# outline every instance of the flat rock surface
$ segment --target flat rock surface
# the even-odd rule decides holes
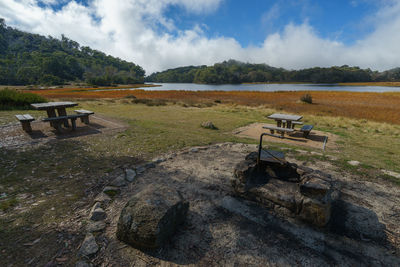
[[[326,137],[328,137],[328,140],[326,144],[326,149],[336,149],[337,147],[335,141],[337,140],[337,136],[331,133],[319,131],[313,129],[308,137],[309,138],[304,138],[302,132],[298,131],[289,134],[285,134],[285,138],[279,138],[272,136],[265,135],[262,140],[273,142],[292,144],[315,148],[322,149]],[[234,134],[236,134],[241,137],[246,137],[254,139],[259,140],[261,133],[269,132],[270,131],[261,127],[266,126],[276,126],[276,124],[266,123],[254,123],[234,130]],[[299,130],[302,127],[296,126],[295,129]]]
[[[340,181],[342,194],[337,207],[331,212],[335,218],[326,229],[316,229],[291,218],[285,219],[275,216],[274,212],[248,201],[234,197],[230,181],[235,165],[243,159],[250,151],[256,151],[256,145],[234,144],[224,144],[198,148],[197,152],[180,153],[137,176],[134,182],[122,188],[120,193],[106,209],[110,224],[106,229],[103,239],[108,243],[96,256],[94,263],[99,265],[130,266],[168,265],[231,266],[325,266],[358,266],[363,265],[400,266],[399,238],[400,234],[400,191],[390,184],[381,181],[375,182],[366,181],[359,177],[347,174],[327,163],[317,161],[306,166],[316,169],[323,168],[324,172],[331,174],[333,181]],[[121,211],[133,194],[139,192],[151,184],[166,185],[180,191],[185,200],[190,201],[190,208],[185,222],[170,241],[161,249],[151,252],[137,250],[117,240],[116,233],[118,218]],[[292,162],[301,163],[287,157]]]

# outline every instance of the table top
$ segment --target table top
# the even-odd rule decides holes
[[[48,102],[46,103],[37,103],[31,104],[32,107],[39,110],[45,110],[59,108],[63,108],[77,106],[78,104],[74,102]]]
[[[303,116],[297,115],[281,114],[279,113],[275,113],[266,117],[277,120],[281,120],[296,121],[300,120],[304,117]]]

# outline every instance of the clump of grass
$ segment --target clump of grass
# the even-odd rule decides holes
[[[131,101],[131,102],[135,104],[144,104],[148,106],[165,106],[167,105],[167,101],[162,99],[140,99],[136,98]]]
[[[136,96],[132,95],[128,95],[123,98],[133,99],[136,99]]]
[[[24,93],[9,89],[5,88],[7,89],[0,90],[0,110],[24,109],[28,109],[30,108],[30,104],[34,103],[38,103],[47,102],[47,101],[44,97],[31,93]]]
[[[313,102],[312,97],[310,94],[303,94],[305,95],[301,96],[300,100],[305,103],[310,104],[314,103]]]
[[[5,211],[6,211],[10,208],[15,206],[19,203],[18,202],[16,198],[9,198],[11,199],[4,200],[0,202],[0,210]]]

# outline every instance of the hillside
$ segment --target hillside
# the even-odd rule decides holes
[[[72,81],[84,81],[90,84],[97,85],[102,85],[136,83],[142,83],[145,72],[140,66],[108,55],[104,53],[86,46],[80,46],[80,44],[62,35],[61,40],[51,37],[47,37],[20,31],[6,25],[3,19],[0,18],[0,85],[17,85],[40,84],[50,85],[61,84]]]
[[[259,82],[294,82],[317,83],[333,83],[356,82],[400,81],[400,68],[398,68],[383,72],[373,71],[369,69],[362,69],[358,67],[340,66],[335,66],[328,68],[322,68],[318,67],[299,70],[288,70],[281,68],[272,67],[265,64],[255,64],[245,63],[234,60],[229,60],[221,63],[217,63],[212,66],[194,66],[182,67],[154,73],[145,78],[147,82],[177,82],[213,84],[229,84]]]

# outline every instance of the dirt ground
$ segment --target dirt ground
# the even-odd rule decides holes
[[[39,119],[31,123],[32,131],[30,134],[23,131],[21,126],[18,122],[11,124],[0,126],[0,147],[15,148],[45,143],[56,140],[65,139],[70,139],[97,134],[106,133],[117,130],[122,130],[127,127],[122,123],[97,114],[90,116],[90,124],[86,125],[79,120],[76,121],[77,129],[73,131],[63,128],[61,134],[57,134],[56,130],[51,127],[49,123],[40,121]]]
[[[354,176],[334,167],[328,162],[317,161],[313,164],[297,161],[289,156],[287,160],[313,168],[322,170],[332,175],[342,193],[332,210],[332,219],[328,227],[320,229],[306,225],[294,219],[278,218],[273,212],[254,203],[234,197],[230,182],[235,164],[243,160],[247,153],[257,150],[255,145],[225,143],[206,147],[192,148],[177,154],[165,155],[166,160],[147,170],[121,191],[106,209],[108,226],[103,234],[98,235],[96,239],[101,248],[99,253],[89,261],[100,266],[144,266],[159,265],[164,266],[185,265],[208,266],[319,266],[327,265],[342,266],[400,266],[400,190],[384,181],[367,181],[360,177]],[[167,245],[156,251],[140,251],[118,241],[115,236],[119,214],[131,195],[153,184],[163,184],[178,189],[190,203],[190,209],[186,221]]]
[[[337,136],[330,133],[312,130],[308,138],[303,138],[302,132],[296,131],[293,133],[285,134],[284,138],[280,138],[275,136],[265,135],[263,138],[264,141],[283,143],[294,145],[298,145],[313,148],[319,149],[323,149],[324,147],[325,138],[328,138],[324,149],[336,149],[335,141],[337,140]],[[233,133],[241,137],[246,137],[254,139],[259,140],[261,133],[269,133],[269,130],[261,128],[264,126],[277,126],[272,124],[260,123],[254,123],[244,127],[238,128]],[[274,134],[277,135],[277,133]]]

